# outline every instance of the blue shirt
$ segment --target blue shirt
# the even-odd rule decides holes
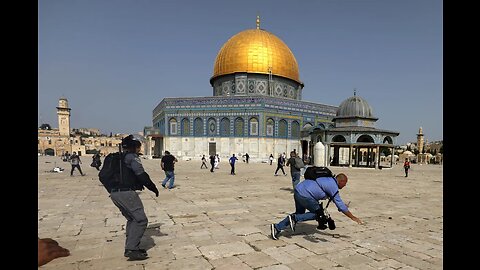
[[[317,201],[327,199],[335,194],[339,190],[338,185],[336,179],[329,177],[321,177],[314,180],[305,180],[299,183],[294,189],[302,196],[307,198],[311,198]],[[343,212],[348,211],[348,208],[341,199],[338,192],[332,200],[337,207],[338,211]]]
[[[229,160],[232,165],[234,165],[236,160],[238,160],[238,158],[236,157],[232,157],[234,156],[230,157],[230,159]]]

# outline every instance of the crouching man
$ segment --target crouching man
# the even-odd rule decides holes
[[[273,239],[277,240],[282,230],[290,226],[291,230],[295,232],[295,227],[296,223],[311,220],[315,220],[319,221],[319,228],[323,226],[319,220],[324,220],[324,214],[323,207],[318,201],[330,198],[335,204],[340,212],[341,212],[359,224],[364,224],[361,220],[353,215],[348,209],[340,197],[339,192],[347,183],[348,179],[345,174],[341,173],[335,177],[319,177],[314,180],[307,178],[296,186],[294,190],[295,213],[289,215],[277,224],[271,224],[271,235]],[[305,213],[308,208],[309,212]]]

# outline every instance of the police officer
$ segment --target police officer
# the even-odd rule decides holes
[[[151,180],[148,174],[145,172],[138,154],[140,152],[141,142],[135,139],[132,134],[122,139],[122,146],[125,151],[123,164],[126,168],[122,169],[122,181],[114,187],[110,188],[110,196],[113,202],[120,210],[123,216],[127,219],[126,230],[126,239],[124,256],[129,258],[129,260],[143,260],[149,258],[145,249],[139,249],[140,241],[146,229],[148,221],[141,199],[135,190],[143,190],[144,186],[155,194],[158,198],[159,192],[156,186]]]

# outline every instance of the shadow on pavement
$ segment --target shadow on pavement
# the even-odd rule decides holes
[[[169,235],[165,234],[160,231],[160,227],[163,223],[153,223],[148,225],[143,237],[142,241],[141,241],[143,248],[147,250],[150,249],[156,245],[154,240],[152,236],[159,236],[157,237]]]

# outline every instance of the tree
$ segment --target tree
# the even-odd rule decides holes
[[[46,123],[42,124],[39,128],[43,130],[51,130],[51,126],[48,124],[44,124]]]
[[[390,148],[384,148],[381,150],[381,154],[382,153],[386,156],[390,155],[391,153],[391,152]]]
[[[420,153],[418,149],[415,149],[414,152],[415,155],[418,155]]]

